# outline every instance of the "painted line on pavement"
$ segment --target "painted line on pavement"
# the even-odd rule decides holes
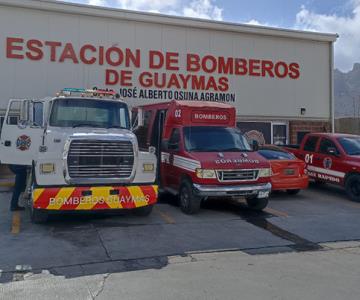
[[[19,211],[15,211],[12,216],[12,224],[11,233],[14,234],[18,234],[20,231],[21,220],[21,216]]]
[[[164,212],[159,209],[160,208],[155,207],[155,211],[159,214],[166,223],[170,224],[174,224],[176,223],[174,219],[171,216]]]
[[[288,214],[285,212],[281,211],[271,208],[268,207],[263,210],[263,211],[274,215],[280,217],[288,217]]]

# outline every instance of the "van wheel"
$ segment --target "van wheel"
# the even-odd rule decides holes
[[[180,187],[179,196],[180,207],[182,211],[186,214],[195,214],[199,212],[201,203],[201,198],[195,195],[194,196],[192,185],[189,181],[184,181],[181,185]]]
[[[345,185],[345,189],[348,196],[351,200],[356,202],[360,202],[360,175],[354,174],[355,175],[350,175],[347,179]]]
[[[253,210],[260,211],[264,209],[265,209],[268,204],[269,200],[268,198],[261,198],[247,197],[246,200],[248,207]]]
[[[300,191],[300,189],[289,189],[285,191],[288,193],[287,194],[291,195],[295,195],[299,193]]]
[[[144,206],[139,208],[134,209],[133,213],[137,216],[141,216],[145,217],[150,215],[153,209],[153,205],[146,205],[148,206]]]
[[[32,223],[39,224],[47,222],[48,218],[48,213],[46,211],[42,210],[34,209],[32,206],[30,209],[30,215]]]

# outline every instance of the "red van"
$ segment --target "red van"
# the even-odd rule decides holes
[[[156,147],[159,160],[158,175],[160,186],[160,192],[168,192],[179,197],[180,207],[184,213],[191,214],[198,212],[200,208],[201,202],[211,197],[222,198],[234,198],[245,197],[249,207],[256,210],[261,210],[266,207],[271,189],[270,177],[271,173],[270,165],[264,158],[251,148],[247,141],[236,126],[236,112],[234,107],[222,103],[193,101],[174,101],[163,103],[140,106],[133,109],[133,119],[138,120],[138,124],[134,132],[138,138],[140,148]]]

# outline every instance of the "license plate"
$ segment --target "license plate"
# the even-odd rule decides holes
[[[285,175],[294,175],[295,174],[295,170],[293,169],[285,169],[284,172]]]

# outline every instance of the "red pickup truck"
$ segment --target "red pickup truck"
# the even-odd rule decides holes
[[[161,192],[165,191],[178,196],[181,208],[184,213],[191,214],[196,213],[200,208],[201,202],[211,197],[222,198],[232,198],[245,197],[250,208],[260,210],[266,207],[271,189],[270,177],[271,171],[268,161],[251,148],[245,138],[236,127],[236,113],[234,107],[222,103],[191,101],[173,101],[164,103],[145,105],[133,109],[134,119],[139,119],[141,125],[134,130],[139,142],[139,147],[147,148],[153,145],[157,150],[157,154],[159,158],[158,176],[161,187]]]
[[[314,179],[316,182],[337,184],[344,187],[350,199],[360,203],[360,136],[345,134],[319,133],[309,133],[303,138],[302,142],[299,146],[291,145],[283,147],[299,158],[305,161],[307,170],[309,177]]]

